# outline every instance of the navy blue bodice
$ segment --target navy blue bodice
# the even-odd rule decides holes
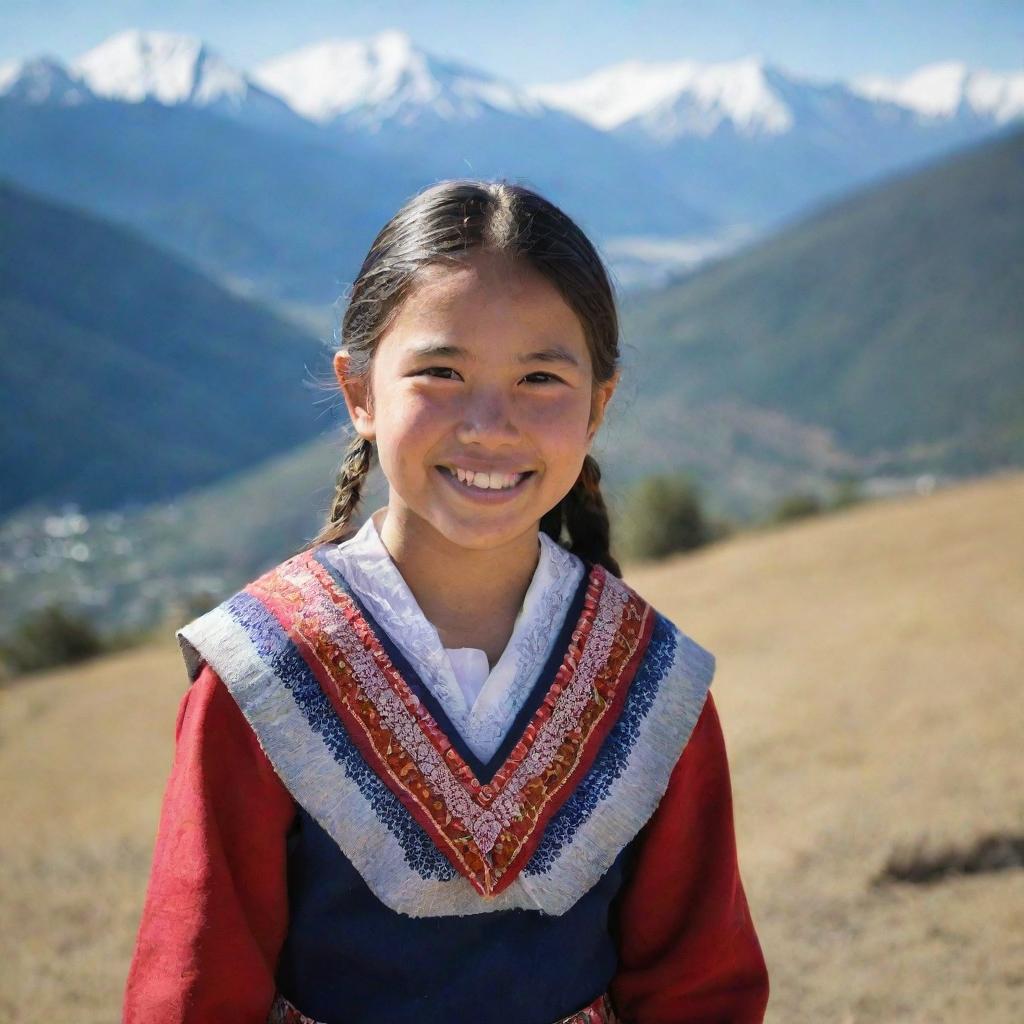
[[[288,873],[290,926],[278,965],[277,982],[282,993],[305,1014],[325,1024],[418,1024],[439,1020],[488,1024],[548,1024],[573,1012],[605,991],[618,966],[612,908],[637,841],[627,844],[604,876],[562,916],[519,908],[471,915],[415,918],[393,911],[377,899],[339,847],[301,807],[289,839]]]

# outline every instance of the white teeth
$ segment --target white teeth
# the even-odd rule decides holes
[[[454,471],[458,479],[462,482],[481,489],[505,489],[515,486],[520,480],[523,474],[509,474],[476,472],[465,470],[454,466]]]

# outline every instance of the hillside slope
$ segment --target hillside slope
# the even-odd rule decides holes
[[[628,567],[625,579],[718,657],[714,689],[730,754],[741,870],[773,978],[769,1021],[1017,1022],[1024,1011],[1019,966],[1024,960],[1024,871],[956,878],[936,885],[873,889],[869,880],[897,845],[926,835],[937,841],[967,841],[993,828],[1019,829],[1024,815],[1019,667],[1024,660],[1024,545],[1017,512],[1024,502],[1024,473],[919,496],[854,507],[841,514],[741,537],[649,568]],[[176,709],[187,682],[170,633],[163,644],[22,682],[4,692],[0,710],[0,788],[10,830],[0,853],[4,877],[0,1020],[43,1021],[73,1017],[78,1024],[97,1024],[115,1017],[140,914],[163,786],[171,761]]]
[[[317,433],[314,395],[303,385],[304,368],[328,365],[320,342],[260,306],[237,298],[205,278],[195,267],[169,255],[133,233],[71,207],[58,205],[0,182],[0,220],[5,244],[0,252],[0,438],[0,514],[31,502],[77,501],[85,510],[168,498],[289,449]]]
[[[770,239],[654,293],[628,297],[622,317],[642,409],[633,413],[644,437],[679,438],[657,449],[633,440],[638,460],[678,459],[681,453],[722,489],[751,462],[789,468],[790,479],[803,471],[908,474],[922,472],[969,474],[1024,461],[1024,219],[1024,132],[1017,132],[822,208]]]

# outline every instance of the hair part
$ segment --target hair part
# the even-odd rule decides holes
[[[496,252],[513,263],[522,261],[556,287],[583,327],[591,359],[594,387],[613,379],[619,364],[619,321],[613,289],[601,258],[582,230],[558,207],[531,189],[502,180],[450,179],[426,187],[407,201],[377,234],[351,287],[341,323],[341,346],[349,355],[348,374],[369,384],[373,358],[380,341],[397,316],[403,302],[432,266],[461,266],[474,251]],[[600,564],[619,577],[621,567],[611,553],[610,522],[600,486],[601,472],[596,460],[588,452],[576,483],[559,503],[540,519],[540,530],[586,561]],[[323,528],[304,549],[340,541],[356,529],[352,524],[375,452],[374,443],[355,434],[347,447],[336,478],[334,498]]]

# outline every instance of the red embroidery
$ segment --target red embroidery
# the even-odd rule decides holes
[[[580,1010],[568,1016],[561,1018],[552,1024],[623,1024],[614,1011],[609,997],[606,992]],[[267,1024],[318,1024],[318,1022],[302,1013],[288,1000],[278,992],[267,1020]]]
[[[601,744],[617,718],[653,630],[653,608],[623,583],[596,563],[589,572],[583,608],[560,667],[540,706],[491,782],[482,785],[393,664],[359,609],[310,552],[304,552],[254,581],[245,589],[270,609],[296,645],[360,752],[442,851],[484,897],[496,896],[511,882],[533,854],[547,824],[591,765]]]

